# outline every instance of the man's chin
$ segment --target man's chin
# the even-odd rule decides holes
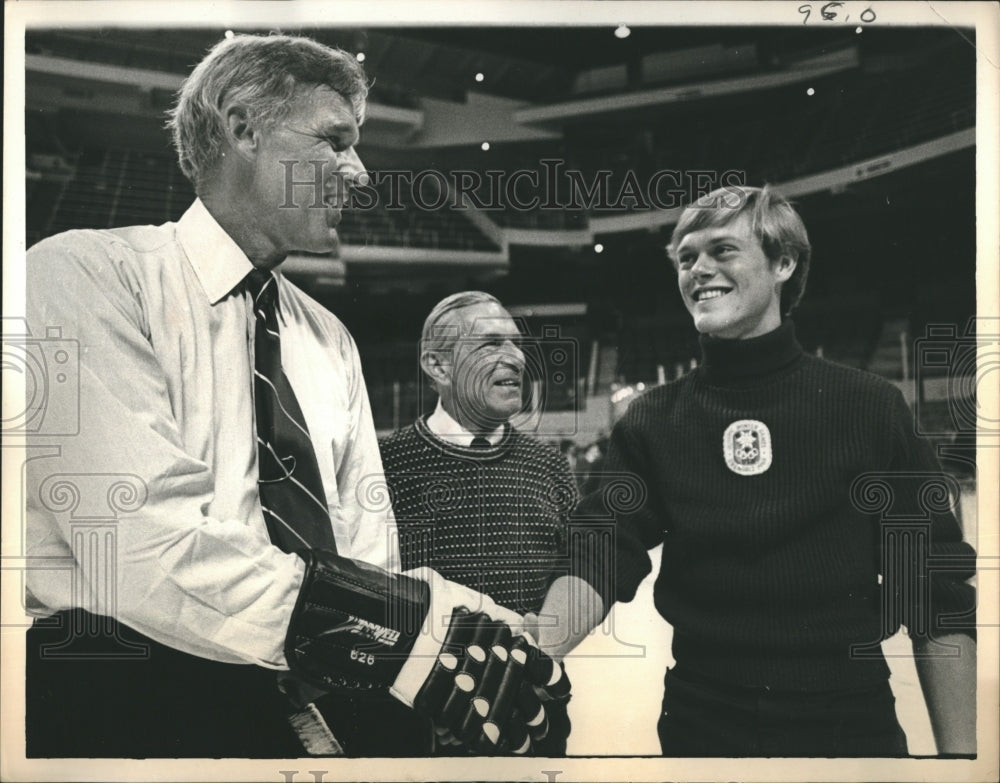
[[[494,408],[484,415],[479,415],[474,418],[474,429],[483,432],[491,432],[508,422],[510,418],[516,415],[520,409],[510,410],[498,408]]]
[[[521,413],[524,409],[523,405],[519,405],[506,408],[501,411],[497,411],[495,415],[496,426],[506,423],[512,418]]]
[[[695,329],[701,334],[712,335],[725,327],[725,323],[722,319],[708,315],[696,315],[693,319]]]
[[[328,233],[329,238],[328,242],[329,246],[328,250],[324,251],[329,253],[334,257],[339,257],[340,253],[340,243],[339,234],[336,228],[331,228]]]
[[[315,254],[329,254],[335,257],[339,257],[340,245],[339,234],[335,228],[328,228],[321,232],[317,232],[311,239],[307,246],[299,248],[300,252]]]

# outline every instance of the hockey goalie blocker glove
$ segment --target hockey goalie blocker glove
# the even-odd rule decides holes
[[[539,650],[530,635],[521,633],[522,616],[497,605],[489,597],[445,579],[430,568],[397,574],[325,551],[313,550],[299,553],[306,562],[306,572],[286,640],[286,658],[292,673],[328,691],[389,690],[396,698],[432,720],[436,727],[446,730],[479,754],[526,753],[549,732],[545,704],[550,699],[568,700],[570,685],[561,665]]]

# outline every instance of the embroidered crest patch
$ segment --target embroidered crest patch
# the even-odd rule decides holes
[[[740,475],[758,475],[767,471],[772,461],[771,437],[768,427],[762,422],[755,420],[740,420],[728,425],[723,437],[723,448],[725,461],[730,470]]]

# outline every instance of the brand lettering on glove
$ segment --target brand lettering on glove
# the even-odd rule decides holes
[[[347,632],[388,647],[392,647],[399,641],[400,631],[382,626],[378,624],[349,614],[347,619],[339,625],[324,632],[320,636],[338,633]],[[352,660],[356,657],[353,653]]]

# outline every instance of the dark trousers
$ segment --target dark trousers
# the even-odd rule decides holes
[[[157,643],[113,621],[80,612],[63,612],[35,624],[27,633],[26,664],[26,752],[28,757],[153,758],[297,758],[306,754],[287,721],[285,700],[278,690],[275,672],[251,665],[224,664],[189,655]]]
[[[386,692],[370,695],[346,695],[332,693],[318,699],[315,704],[343,748],[345,755],[352,757],[419,757],[429,755],[433,747],[434,730],[431,723]]]
[[[867,690],[822,693],[786,692],[735,686],[709,681],[678,669],[667,670],[662,711],[657,727],[663,755],[673,757],[899,757],[907,755],[906,739],[895,714],[895,700],[888,682]]]

